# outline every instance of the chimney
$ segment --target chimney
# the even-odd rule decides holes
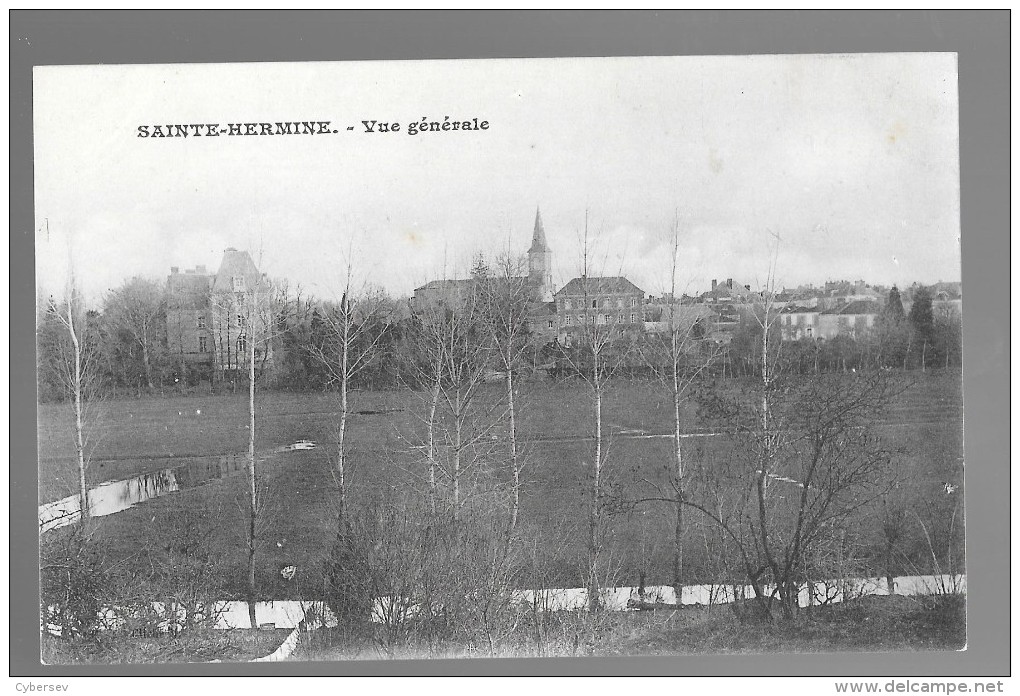
[[[175,275],[179,273],[179,267],[175,266],[171,266],[171,275]]]
[[[711,288],[713,292],[716,290],[717,286],[717,281],[718,280],[714,279],[711,282]]]

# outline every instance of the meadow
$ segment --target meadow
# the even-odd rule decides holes
[[[320,597],[322,585],[321,567],[336,530],[333,480],[329,462],[337,409],[333,394],[268,392],[258,394],[256,437],[268,499],[259,551],[258,588],[265,599]],[[545,579],[552,585],[579,586],[585,553],[585,476],[590,456],[591,417],[587,391],[581,382],[538,378],[520,383],[518,426],[527,458],[521,516],[524,534],[543,539],[550,572]],[[246,393],[114,400],[103,403],[91,438],[90,485],[169,467],[190,459],[244,452],[248,442]],[[918,512],[944,510],[947,483],[961,502],[963,495],[962,393],[960,372],[950,370],[911,374],[912,386],[896,397],[882,417],[878,431],[910,489]],[[143,566],[166,520],[186,510],[200,511],[215,523],[207,532],[225,569],[221,576],[223,597],[245,598],[247,509],[245,476],[241,475],[182,491],[91,522],[110,560],[123,567]],[[352,460],[351,499],[398,506],[408,490],[423,490],[425,471],[420,448],[424,405],[421,395],[406,391],[354,392],[348,434]],[[608,469],[622,494],[636,499],[664,480],[664,464],[669,461],[670,440],[652,437],[672,431],[670,396],[656,381],[618,380],[610,384],[603,407],[609,447]],[[668,584],[672,549],[671,506],[647,503],[611,518],[606,547],[614,581],[637,586],[641,574],[648,584]],[[75,493],[71,415],[67,404],[39,405],[39,502],[45,502]],[[729,456],[729,439],[712,435],[691,404],[682,416],[692,437],[685,440],[690,456],[709,462]],[[715,567],[701,537],[713,531],[694,525],[688,549],[688,582],[711,582]],[[473,481],[485,505],[499,499],[491,494],[508,475],[491,456],[477,468]],[[317,449],[272,454],[273,450],[300,440],[317,442]],[[481,396],[482,405],[496,403],[502,385],[492,383]],[[281,577],[280,568],[293,565],[299,570],[292,580]],[[486,435],[496,448],[506,434],[495,429]],[[719,388],[738,390],[740,382],[730,379]]]

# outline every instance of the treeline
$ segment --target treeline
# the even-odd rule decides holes
[[[163,283],[136,277],[104,296],[101,307],[87,311],[84,318],[85,342],[94,359],[95,378],[109,395],[135,395],[185,391],[207,381],[214,389],[236,387],[246,379],[244,369],[232,374],[215,371],[212,362],[196,363],[171,346],[168,334],[168,308],[172,306]],[[769,324],[792,372],[810,374],[880,369],[916,370],[962,366],[962,323],[960,313],[935,305],[929,288],[916,289],[909,314],[905,313],[898,289],[892,288],[882,312],[872,326],[823,341],[805,337],[784,341],[782,320]],[[335,329],[341,322],[344,303],[312,299],[282,282],[274,286],[272,309],[276,324],[269,338],[274,360],[259,371],[264,387],[297,391],[320,391],[336,389],[336,376],[329,368],[339,359],[340,342]],[[380,389],[422,385],[413,347],[423,328],[420,307],[415,312],[407,301],[394,299],[378,288],[367,293],[374,311],[351,320],[361,325],[356,342],[371,346],[372,358],[349,382],[351,388]],[[717,377],[745,377],[757,374],[763,323],[753,316],[762,309],[748,306],[729,342],[713,343],[702,319],[689,326],[688,359],[700,362],[709,355],[708,373]],[[61,373],[68,348],[59,304],[51,298],[39,301],[37,324],[39,399],[44,402],[68,399]],[[664,356],[661,345],[670,335],[633,329],[619,334],[608,348],[619,354],[620,376],[637,377],[652,375]],[[528,332],[521,369],[542,370],[554,377],[562,376],[582,358],[570,343],[547,342]]]

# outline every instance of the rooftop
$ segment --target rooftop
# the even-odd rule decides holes
[[[573,279],[557,292],[555,296],[595,296],[613,294],[635,294],[644,295],[643,291],[624,277],[589,277],[584,276]]]

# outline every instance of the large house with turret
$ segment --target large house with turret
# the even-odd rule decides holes
[[[267,276],[260,272],[248,252],[227,248],[216,273],[210,274],[203,265],[180,272],[179,267],[172,267],[167,282],[167,340],[169,353],[182,367],[204,379],[218,379],[247,370],[250,342],[254,341],[256,367],[261,371],[272,365],[273,353],[269,337],[272,321],[269,310],[271,288]]]

